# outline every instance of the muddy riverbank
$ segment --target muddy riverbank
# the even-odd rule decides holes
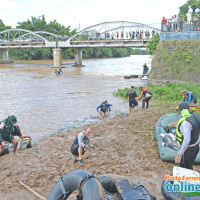
[[[175,164],[163,162],[159,157],[157,143],[154,137],[155,125],[159,118],[166,113],[174,112],[174,106],[162,106],[138,112],[140,113],[135,112],[128,116],[120,116],[113,118],[107,118],[95,123],[91,124],[92,131],[91,140],[94,147],[92,151],[92,156],[81,166],[77,163],[73,164],[73,158],[70,152],[70,147],[78,133],[83,130],[86,126],[64,132],[61,134],[52,136],[44,139],[35,144],[33,148],[18,151],[18,157],[14,159],[12,153],[0,158],[0,192],[1,200],[9,200],[26,199],[33,200],[37,199],[34,195],[20,185],[18,181],[21,181],[46,198],[49,193],[60,177],[73,170],[80,169],[87,170],[97,175],[111,173],[121,175],[130,178],[139,183],[144,185],[148,189],[152,195],[156,196],[158,200],[163,200],[160,188],[166,174],[172,175],[172,169]],[[200,170],[199,166],[195,166],[195,169]],[[35,150],[39,150],[38,154]]]

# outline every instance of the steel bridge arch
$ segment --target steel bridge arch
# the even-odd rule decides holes
[[[0,38],[2,41],[9,40],[7,41],[11,40],[16,39],[16,40],[21,38],[21,39],[25,38],[25,37],[30,35],[31,37],[31,35],[36,36],[39,38],[40,38],[46,42],[48,42],[48,40],[42,36],[38,34],[28,30],[22,29],[9,29],[5,30],[1,32],[0,33]],[[27,33],[25,35],[24,33],[22,34],[20,33],[25,32]]]
[[[50,41],[56,41],[59,37],[59,36],[53,33],[42,31],[34,31],[32,32],[38,35],[39,35],[44,38],[48,41],[50,40],[49,39],[51,40]],[[46,37],[46,35],[54,36],[51,38],[48,38]]]
[[[98,30],[100,30],[101,32],[102,28],[106,28],[105,29],[102,33],[108,32],[112,30],[114,30],[126,28],[130,28],[145,29],[149,29],[154,30],[158,32],[161,32],[161,30],[157,28],[151,27],[151,26],[140,23],[125,21],[112,21],[110,22],[104,22],[94,25],[87,27],[74,35],[69,38],[68,41],[69,41],[73,40],[77,36],[85,32],[87,32],[92,29],[96,27],[100,26],[102,27]],[[120,24],[119,26],[112,28],[108,28],[110,27],[108,26],[114,24]]]

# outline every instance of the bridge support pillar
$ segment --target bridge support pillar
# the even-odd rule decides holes
[[[2,57],[3,63],[9,63],[9,57],[8,50],[7,49],[3,49],[2,52]]]
[[[75,66],[77,67],[82,66],[82,49],[76,49],[75,52]]]
[[[53,50],[53,56],[54,66],[52,67],[62,67],[62,49],[58,48],[51,49]]]

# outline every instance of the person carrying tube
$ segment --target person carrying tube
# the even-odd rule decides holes
[[[107,108],[108,106],[112,106],[112,104],[107,104],[109,103],[102,102],[102,104],[100,104],[97,108],[97,113],[100,113],[102,117],[104,118],[106,116]],[[100,112],[99,111],[100,108]]]
[[[190,114],[189,109],[190,111],[190,109],[189,105],[185,102],[181,102],[179,105],[178,109],[181,113],[182,117],[178,122],[176,132],[176,137],[177,141],[181,144],[181,147],[177,154],[175,158],[175,163],[180,164],[180,168],[181,167],[193,170],[193,165],[199,151],[199,143],[200,123],[200,118],[196,113]]]

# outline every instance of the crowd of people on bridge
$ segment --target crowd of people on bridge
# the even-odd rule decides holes
[[[89,39],[94,39],[98,40],[103,39],[113,39],[111,40],[118,39],[134,39],[138,40],[143,39],[149,39],[155,35],[155,34],[159,35],[159,33],[154,30],[150,31],[150,30],[138,30],[134,31],[128,31],[124,32],[122,31],[118,31],[114,33],[107,32],[104,34],[100,34],[99,32],[94,36],[89,36]]]
[[[183,16],[179,15],[181,16],[173,15],[171,18],[167,19],[163,16],[161,23],[161,31],[166,32],[182,32],[184,27],[184,21],[185,23]],[[189,26],[187,26],[186,24],[185,29],[187,29],[187,31],[192,30],[190,31],[194,31],[198,30],[199,32],[200,28],[198,26],[198,17],[196,16],[194,16],[192,20],[193,21],[189,21]]]

